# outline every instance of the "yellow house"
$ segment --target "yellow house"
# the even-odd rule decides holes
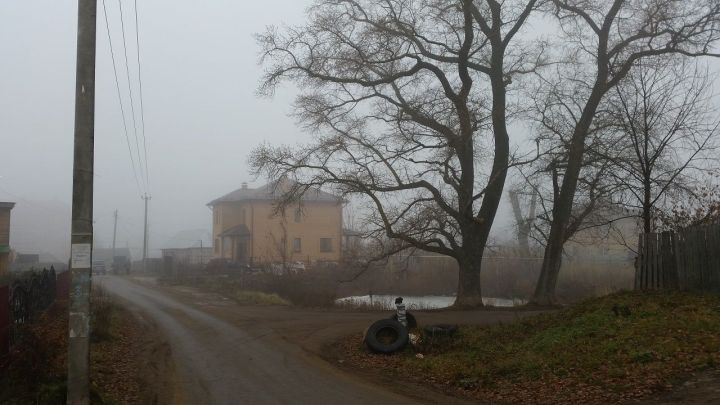
[[[245,182],[241,188],[214,200],[208,204],[213,211],[213,253],[215,258],[224,258],[234,262],[251,264],[303,262],[308,264],[320,261],[334,262],[340,260],[342,249],[342,219],[343,201],[340,197],[315,189],[308,190],[298,204],[282,213],[275,213],[275,203],[286,189],[287,183],[274,182],[257,188],[249,188]]]
[[[9,264],[10,248],[9,244],[10,236],[10,212],[15,204],[11,202],[0,202],[0,275],[8,273]]]

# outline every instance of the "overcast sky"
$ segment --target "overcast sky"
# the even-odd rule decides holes
[[[142,243],[143,202],[139,196],[146,188],[151,196],[150,235],[151,256],[158,256],[160,246],[197,245],[202,232],[186,232],[176,237],[180,231],[211,229],[211,214],[205,203],[237,188],[245,181],[259,185],[248,173],[247,153],[262,141],[276,144],[308,141],[310,135],[302,133],[288,115],[294,95],[291,87],[282,88],[273,99],[258,98],[255,92],[263,69],[257,64],[259,50],[252,35],[269,25],[302,24],[310,0],[278,0],[271,2],[224,0],[138,0],[145,127],[149,167],[149,186],[136,186],[122,120],[101,0],[98,9],[98,44],[96,86],[95,179],[95,232],[97,245],[107,247],[112,241],[113,210],[119,210],[118,245],[131,247],[138,256]],[[0,201],[15,201],[11,244],[20,251],[47,251],[65,260],[69,246],[77,13],[77,0],[0,0]],[[133,156],[138,148],[144,150],[141,133],[136,147],[126,74],[118,0],[105,0]],[[128,60],[134,97],[137,128],[141,129],[135,39],[134,0],[123,0]],[[511,229],[507,204],[503,205],[492,232],[500,238]],[[526,132],[514,130],[511,136],[514,142]]]
[[[225,0],[138,0],[145,124],[149,166],[149,191],[151,195],[151,234],[152,248],[185,229],[211,229],[210,214],[205,203],[240,186],[243,181],[252,181],[247,169],[247,153],[260,142],[285,143],[307,139],[287,116],[293,96],[290,90],[278,93],[272,101],[254,95],[262,70],[257,64],[258,49],[252,35],[270,24],[302,22],[307,1],[287,0],[268,2]],[[34,213],[54,222],[47,227],[59,233],[69,219],[57,214],[64,207],[69,211],[71,195],[77,0],[1,0],[0,7],[0,129],[3,153],[0,162],[0,200],[17,201],[16,217]],[[96,243],[108,246],[112,237],[112,212],[119,209],[118,241],[122,246],[141,247],[143,203],[134,179],[122,122],[101,1],[98,10],[98,29],[95,158],[95,195]],[[130,138],[135,151],[117,0],[106,0],[113,43]],[[138,127],[140,127],[134,30],[133,0],[124,0],[123,11]],[[13,242],[25,246],[39,230],[14,227]],[[13,222],[41,227],[24,217]]]

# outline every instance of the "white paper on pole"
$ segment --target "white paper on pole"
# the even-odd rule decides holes
[[[91,268],[91,244],[87,243],[82,243],[78,244],[71,244],[71,267],[76,269],[85,268]]]

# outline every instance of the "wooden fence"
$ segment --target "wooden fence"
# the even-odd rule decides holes
[[[702,291],[720,292],[720,224],[697,226],[680,230],[676,232],[669,232],[641,234],[639,240],[635,280],[635,289],[676,289]]]

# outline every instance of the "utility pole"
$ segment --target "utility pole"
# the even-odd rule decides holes
[[[143,199],[145,204],[144,217],[144,229],[143,252],[143,272],[147,271],[147,264],[146,264],[148,245],[148,201],[152,198],[146,194],[144,194]]]
[[[112,250],[111,269],[114,269],[115,264],[116,250],[116,235],[118,216],[118,210],[116,209],[114,213],[114,225],[113,229]]]
[[[94,143],[95,71],[96,49],[96,22],[97,0],[78,0],[78,23],[75,108],[72,218],[71,233],[71,253],[70,268],[72,277],[70,297],[69,318],[67,402],[70,405],[89,405],[89,338],[90,300],[93,230],[93,191]]]

